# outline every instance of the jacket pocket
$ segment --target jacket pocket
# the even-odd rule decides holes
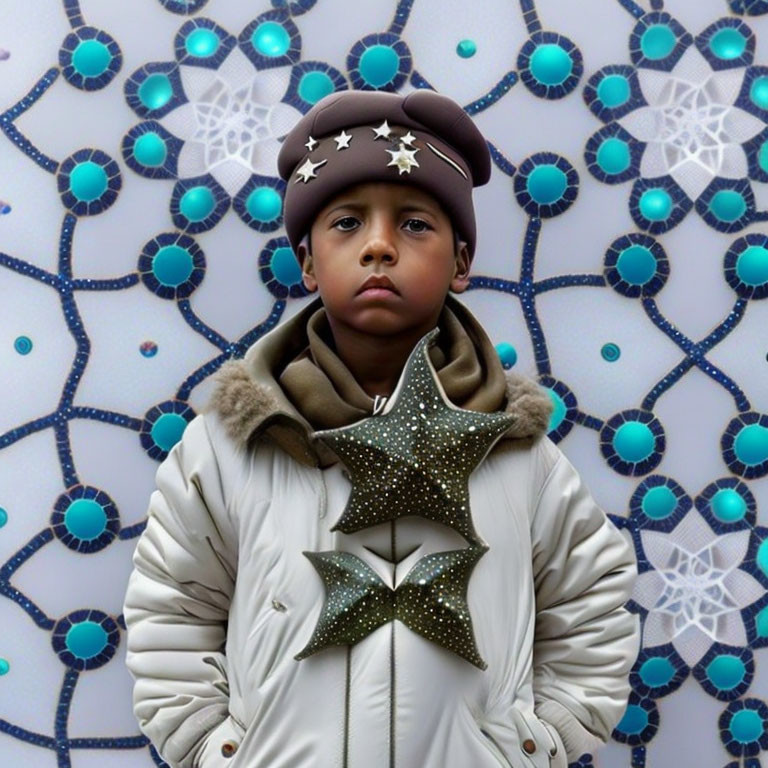
[[[561,737],[554,726],[542,720],[532,710],[522,710],[514,706],[510,710],[519,737],[520,751],[526,768],[567,768],[568,763]]]

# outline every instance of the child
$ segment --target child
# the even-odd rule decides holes
[[[157,472],[146,528],[138,543],[125,602],[129,669],[135,678],[134,709],[141,728],[169,764],[183,768],[562,768],[608,740],[629,699],[628,675],[639,650],[639,618],[624,608],[638,571],[632,547],[597,505],[576,470],[545,433],[553,405],[545,391],[531,379],[503,370],[492,342],[474,316],[448,292],[464,292],[476,241],[471,189],[489,181],[491,157],[481,133],[458,104],[430,90],[401,94],[341,91],[321,99],[286,136],[277,162],[285,182],[284,218],[287,235],[301,264],[304,286],[320,295],[255,343],[241,360],[224,364],[207,410],[194,418]]]

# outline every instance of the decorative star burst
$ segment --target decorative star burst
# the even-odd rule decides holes
[[[307,142],[303,145],[311,152],[314,148],[319,142],[311,136],[309,136]]]
[[[343,428],[318,431],[312,435],[331,448],[350,472],[352,488],[346,507],[332,530],[352,533],[364,528],[410,515],[416,515],[450,526],[473,544],[479,541],[471,518],[468,478],[499,438],[512,426],[515,417],[504,412],[484,413],[457,408],[447,399],[428,356],[428,348],[440,331],[435,328],[422,337],[411,352],[397,386],[383,411]]]
[[[386,150],[392,157],[387,166],[396,166],[399,170],[399,175],[405,172],[410,173],[413,167],[419,167],[419,163],[415,159],[415,153],[421,150],[417,149],[411,150],[406,149],[405,145],[401,141],[398,150]]]
[[[468,581],[477,562],[487,550],[488,546],[473,546],[464,549],[434,553],[421,558],[394,590],[387,586],[370,566],[353,554],[339,551],[305,552],[324,582],[325,599],[322,611],[310,641],[295,657],[298,661],[330,646],[355,644],[388,622],[398,619],[410,629],[425,638],[459,655],[483,670],[488,666],[479,654],[475,641],[467,599]]]
[[[338,151],[349,147],[349,143],[353,135],[347,133],[343,130],[338,136],[334,137],[334,140],[337,144],[336,150]]]
[[[400,137],[400,141],[406,144],[410,147],[412,147],[416,137],[409,130],[408,133]]]
[[[324,159],[316,163],[312,163],[311,159],[307,158],[303,165],[297,169],[297,177],[294,182],[302,181],[306,184],[310,179],[318,177],[314,170],[328,161]]]

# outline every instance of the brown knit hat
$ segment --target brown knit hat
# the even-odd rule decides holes
[[[473,121],[460,105],[448,97],[428,89],[420,89],[404,95],[382,91],[343,91],[330,94],[318,101],[298,122],[285,137],[278,156],[278,172],[287,183],[284,201],[284,223],[289,241],[295,253],[304,235],[308,232],[316,215],[331,198],[349,186],[362,182],[385,181],[413,184],[426,190],[443,206],[459,235],[467,244],[470,259],[474,256],[476,232],[472,195],[472,188],[488,182],[491,169],[490,154],[486,141]]]

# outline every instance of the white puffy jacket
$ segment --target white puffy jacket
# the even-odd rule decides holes
[[[499,441],[469,478],[471,512],[477,531],[490,547],[474,568],[467,593],[477,647],[488,668],[483,670],[394,621],[377,629],[350,649],[335,645],[298,662],[294,657],[310,639],[324,601],[324,586],[303,551],[345,550],[360,556],[385,579],[391,564],[376,554],[390,546],[389,523],[348,535],[330,530],[347,501],[351,485],[340,463],[323,467],[283,448],[275,435],[299,434],[285,425],[302,420],[279,396],[260,400],[242,394],[264,377],[251,353],[244,360],[227,362],[216,407],[196,416],[158,469],[146,527],[137,544],[124,607],[127,630],[127,664],[135,679],[134,708],[140,727],[171,767],[187,768],[562,768],[606,742],[624,712],[630,689],[627,677],[640,649],[640,618],[624,608],[638,571],[632,546],[597,504],[570,461],[545,434],[548,396],[534,381],[508,374],[509,407],[528,428]],[[398,574],[425,555],[466,544],[452,529],[418,517],[398,520],[398,545],[406,555]],[[278,431],[253,438],[255,424],[278,426]]]

